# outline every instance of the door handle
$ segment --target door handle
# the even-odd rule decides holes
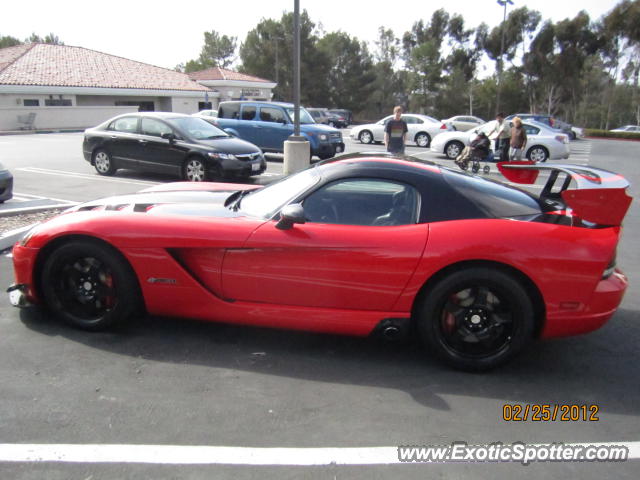
[[[142,144],[144,144],[148,143],[146,140],[140,139],[137,141]]]
[[[115,135],[111,135],[111,139],[116,139],[119,138]]]

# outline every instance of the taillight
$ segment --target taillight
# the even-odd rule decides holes
[[[445,129],[446,131],[447,127],[444,123],[443,123],[442,122],[440,129]]]
[[[616,260],[617,252],[614,252],[614,254],[606,269],[604,271],[602,275],[602,279],[606,279],[610,277],[614,272],[616,268]]]

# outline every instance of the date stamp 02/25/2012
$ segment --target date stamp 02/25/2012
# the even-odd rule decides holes
[[[504,404],[502,410],[502,418],[504,421],[517,422],[524,422],[528,421],[539,422],[553,422],[557,421],[566,422],[594,422],[600,420],[598,413],[600,409],[598,405],[592,404]]]

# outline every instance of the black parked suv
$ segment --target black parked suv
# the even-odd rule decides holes
[[[126,114],[113,118],[96,127],[85,130],[83,145],[84,158],[91,163],[100,175],[112,175],[119,168],[153,171],[160,173],[176,174],[189,181],[202,181],[230,176],[246,177],[262,173],[266,168],[266,162],[262,151],[254,144],[234,137],[201,118],[181,114],[165,112],[149,112]]]

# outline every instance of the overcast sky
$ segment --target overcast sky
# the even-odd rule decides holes
[[[4,0],[0,20],[0,35],[11,35],[22,40],[34,32],[43,37],[50,32],[54,33],[67,45],[79,46],[167,68],[173,68],[178,64],[197,57],[203,44],[203,31],[215,30],[222,34],[238,37],[238,43],[264,18],[279,19],[284,11],[293,11],[294,0],[153,0],[108,0],[104,2],[85,0]],[[419,19],[429,20],[433,11],[442,8],[450,12],[464,15],[467,26],[477,26],[481,21],[495,27],[502,19],[502,8],[494,0],[300,0],[300,8],[308,11],[312,21],[323,26],[326,32],[341,30],[369,43],[372,50],[379,26],[393,29],[398,38]],[[618,0],[514,0],[514,8],[523,6],[540,11],[544,19],[560,20],[573,17],[582,8],[595,20],[617,5]]]

